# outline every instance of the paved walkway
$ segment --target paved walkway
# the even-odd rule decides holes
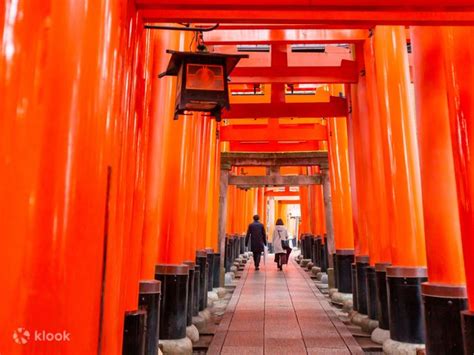
[[[338,319],[328,301],[320,292],[305,271],[290,257],[291,261],[282,271],[278,271],[272,257],[267,257],[267,265],[260,265],[260,271],[254,271],[253,262],[248,263],[210,346],[207,354],[293,354],[316,354],[320,355],[331,354],[363,354],[362,350],[343,323]]]

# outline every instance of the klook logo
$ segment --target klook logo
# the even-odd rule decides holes
[[[29,331],[21,327],[19,328],[13,332],[13,339],[17,344],[21,344],[22,345],[27,343],[30,337],[30,335]]]
[[[41,342],[68,342],[72,339],[70,333],[64,330],[60,332],[50,332],[43,330],[39,331],[37,330],[33,331],[33,336],[31,339],[31,334],[26,328],[20,327],[13,332],[13,339],[15,343],[23,345],[30,341]]]
[[[34,334],[34,339],[35,341],[60,342],[66,342],[70,341],[70,333],[64,330],[65,331],[53,333],[54,332],[47,332],[43,330],[44,331],[35,331]]]

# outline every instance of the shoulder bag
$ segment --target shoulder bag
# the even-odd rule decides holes
[[[283,249],[285,249],[289,248],[289,244],[288,240],[282,239],[280,234],[280,230],[277,230],[278,234],[280,237],[281,241],[281,245]]]

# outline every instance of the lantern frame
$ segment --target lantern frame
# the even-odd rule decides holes
[[[166,76],[177,76],[176,102],[174,118],[176,120],[180,114],[184,114],[188,111],[208,112],[215,117],[218,122],[221,120],[221,112],[224,107],[229,111],[228,77],[240,60],[250,56],[243,54],[231,54],[200,52],[184,52],[171,50],[167,50],[171,57],[166,71],[160,74],[159,78]],[[199,88],[199,81],[194,81],[192,85],[188,85],[192,75],[192,66],[200,67],[202,76],[210,79],[207,88],[204,81]],[[222,68],[219,73],[219,67]]]

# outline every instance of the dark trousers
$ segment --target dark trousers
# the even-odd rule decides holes
[[[255,252],[254,251],[253,256],[255,267],[259,267],[259,265],[261,257],[261,253],[257,253]]]

